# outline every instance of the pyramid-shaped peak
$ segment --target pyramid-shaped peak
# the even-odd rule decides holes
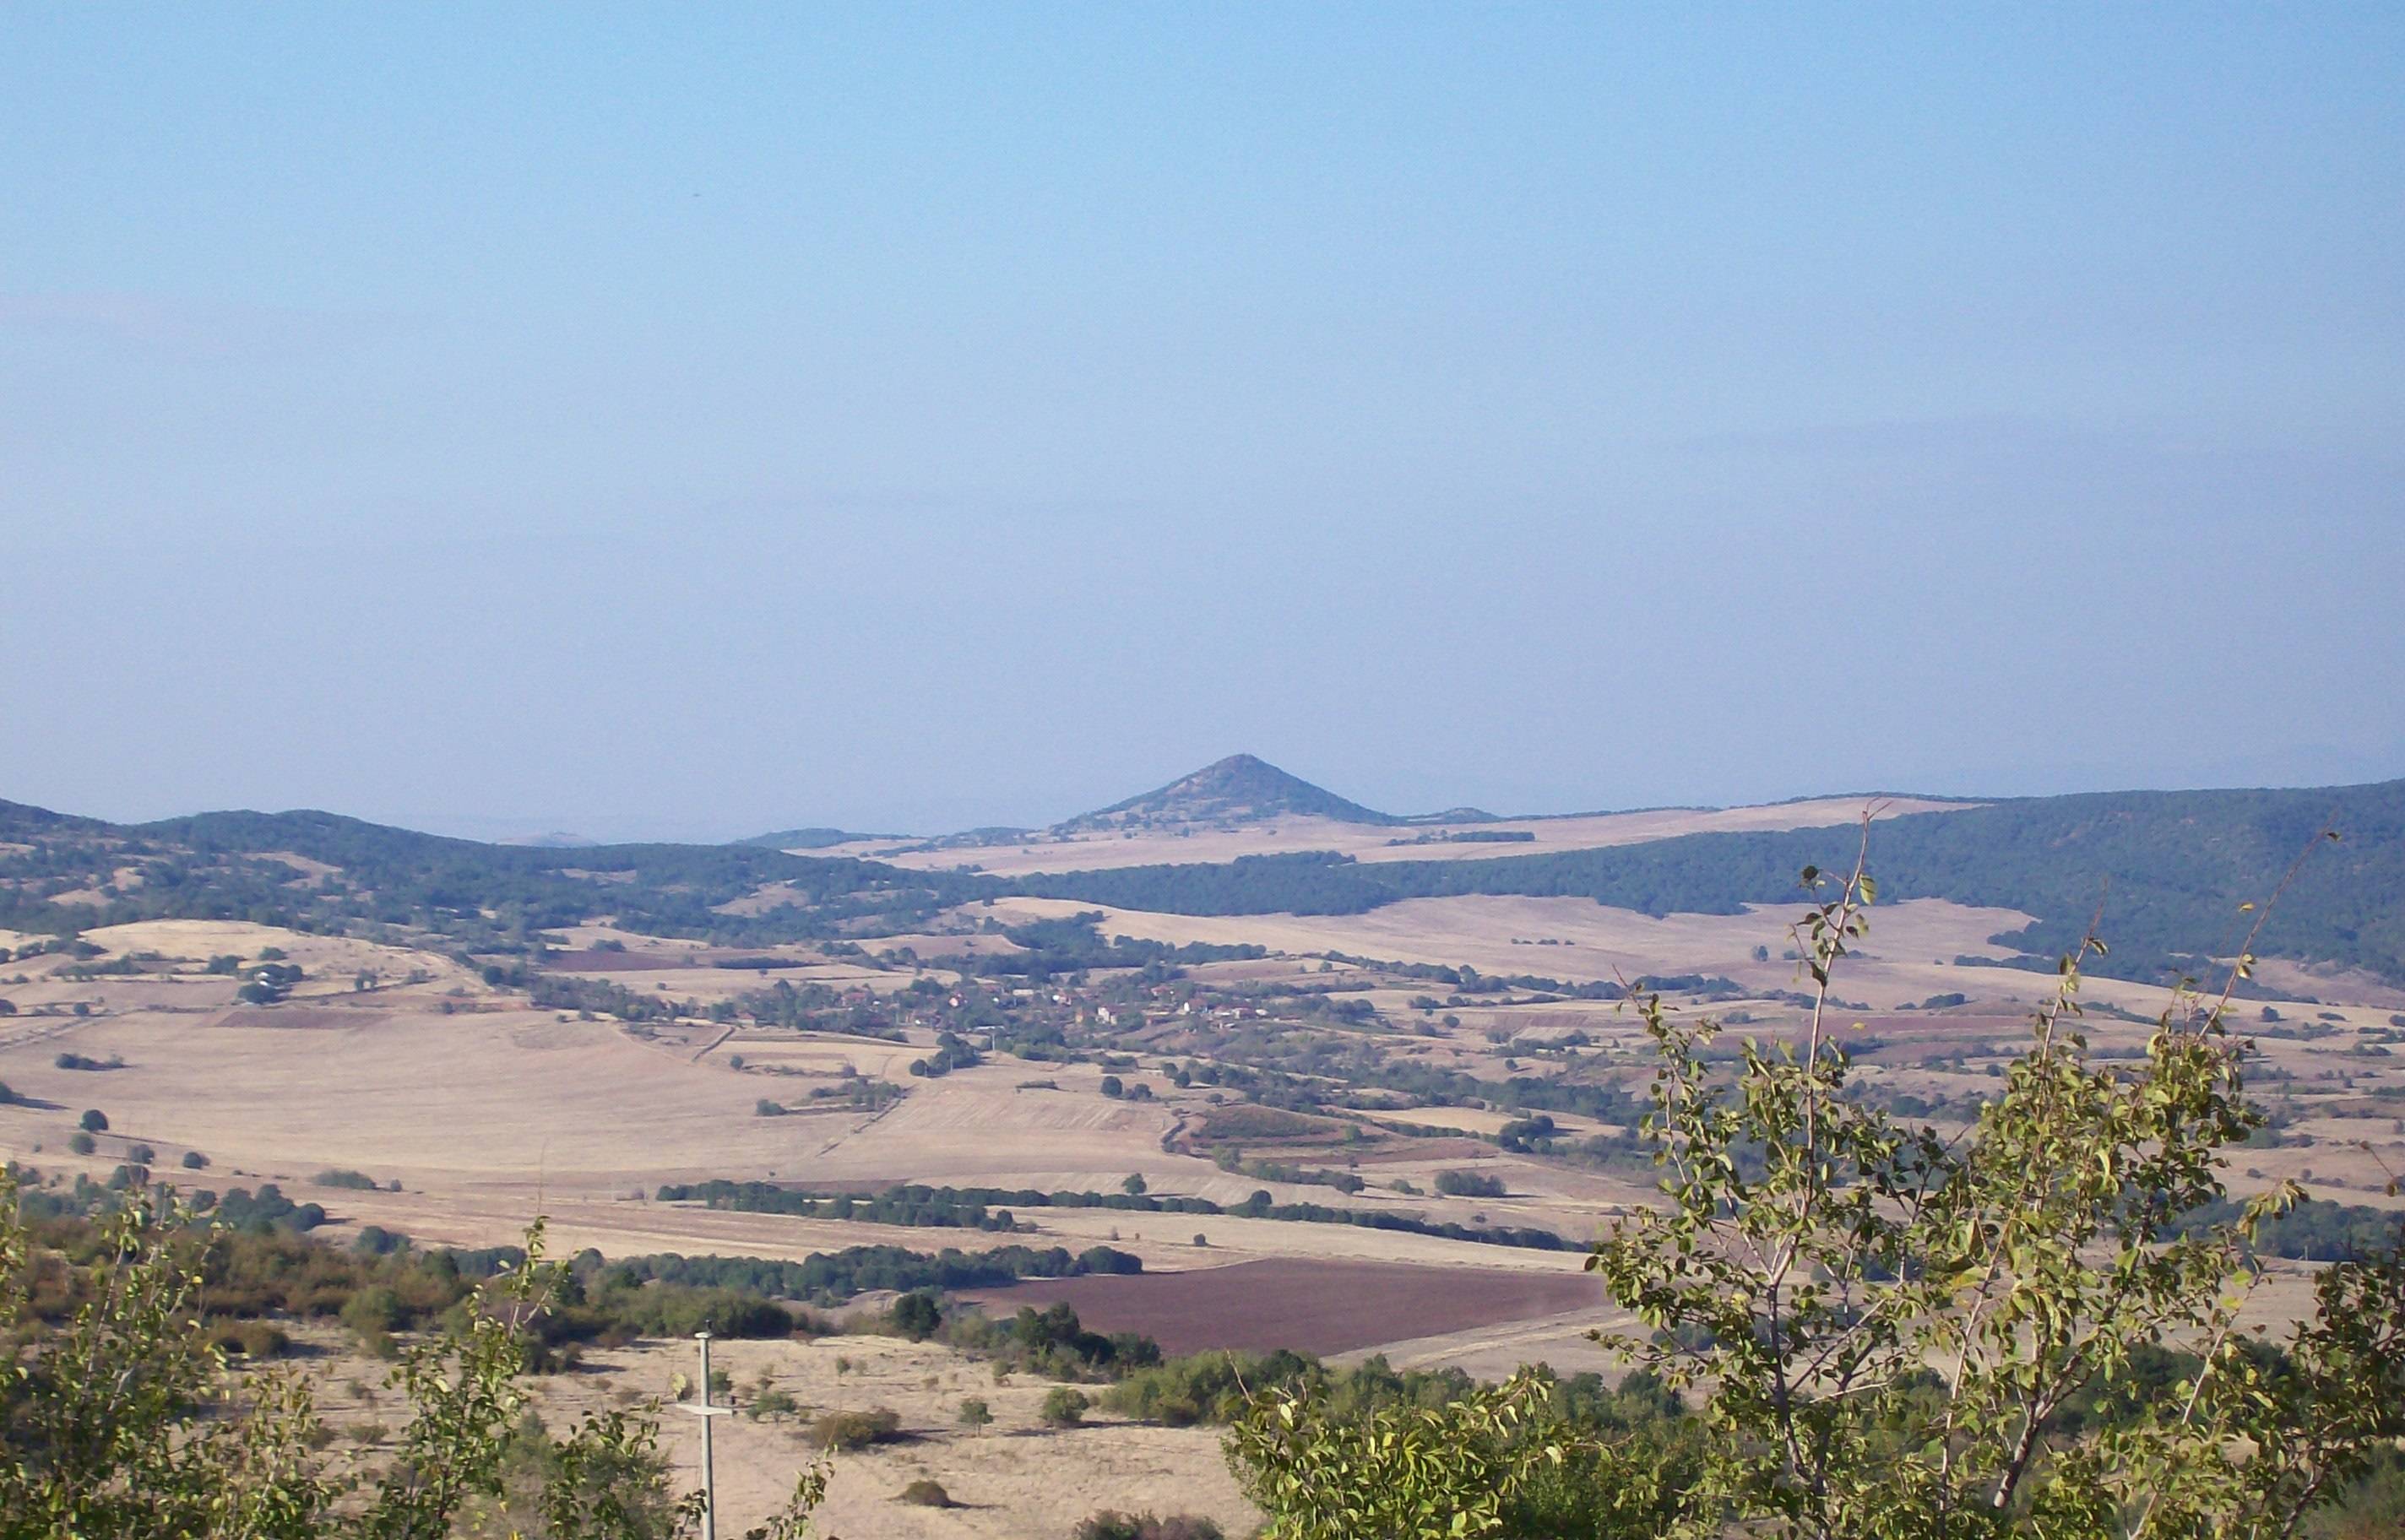
[[[1404,821],[1342,797],[1248,753],[1237,753],[1214,763],[1146,793],[1066,821],[1058,827],[1064,832],[1106,828],[1196,825],[1226,826],[1295,816],[1316,816],[1345,822],[1385,826]]]

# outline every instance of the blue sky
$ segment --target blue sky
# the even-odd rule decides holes
[[[218,805],[316,805],[464,832],[724,836],[803,821],[906,830],[1054,819],[1245,749],[1378,806],[1557,810],[1890,788],[1986,794],[2115,786],[2326,782],[2405,775],[2405,11],[2395,7],[17,7],[0,50],[0,796],[128,818]]]

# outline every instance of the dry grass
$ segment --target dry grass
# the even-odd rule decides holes
[[[104,946],[194,959],[172,976],[67,978],[56,956],[11,966],[31,981],[0,988],[24,1014],[0,1024],[0,1076],[34,1103],[0,1108],[0,1155],[104,1178],[134,1141],[151,1143],[169,1174],[188,1148],[216,1162],[199,1180],[218,1190],[345,1166],[403,1183],[404,1192],[309,1192],[348,1226],[375,1223],[432,1243],[499,1244],[547,1211],[560,1248],[797,1257],[859,1244],[982,1247],[1004,1238],[692,1209],[641,1200],[660,1183],[724,1176],[872,1186],[899,1182],[1110,1191],[1134,1171],[1153,1189],[1238,1204],[1251,1192],[1468,1222],[1550,1225],[1575,1239],[1648,1195],[1649,1178],[1508,1156],[1461,1139],[1391,1139],[1356,1150],[1310,1149],[1298,1165],[1359,1160],[1371,1190],[1340,1200],[1329,1188],[1261,1183],[1163,1146],[1207,1110],[1203,1086],[1181,1093],[1151,1072],[1152,1103],[1104,1099],[1099,1067],[998,1061],[928,1082],[907,1071],[933,1044],[748,1029],[711,1048],[723,1029],[695,1021],[640,1037],[612,1022],[560,1022],[437,956],[242,925],[164,921],[96,933]],[[1115,911],[1105,930],[1169,941],[1257,941],[1283,955],[1194,971],[1217,983],[1317,974],[1319,950],[1575,978],[1687,972],[1723,974],[1762,994],[1796,987],[1782,909],[1655,919],[1573,899],[1461,898],[1399,903],[1366,916],[1199,918]],[[1990,1090],[1989,1044],[2009,1053],[2020,1040],[2019,1012],[2052,987],[2045,974],[1944,962],[2021,921],[2012,913],[1919,901],[1883,908],[1840,993],[1868,1001],[1864,1080],[1955,1103]],[[1060,1533],[1087,1508],[1123,1499],[1226,1512],[1137,1488],[1063,1489],[1067,1470],[1187,1471],[1188,1444],[1109,1426],[1046,1440],[989,1435],[989,1452],[955,1464],[947,1440],[880,1453],[839,1532]],[[2405,1169],[2398,1102],[2369,1094],[2405,1076],[2405,1055],[2372,1055],[2390,1007],[2318,974],[2297,982],[2349,1004],[2278,1003],[2288,1036],[2263,1036],[2264,1089],[2298,1100],[2304,1145],[2238,1153],[2240,1188],[2305,1173],[2324,1197],[2379,1204],[2377,1161],[2348,1144],[2360,1139]],[[1579,1254],[1519,1251],[1372,1229],[1211,1216],[1035,1209],[1036,1245],[1120,1245],[1162,1270],[1257,1261],[1406,1263],[1513,1274],[1575,1274]],[[1409,1010],[1421,986],[1397,983],[1372,998],[1417,1035],[1386,1038],[1392,1051],[1493,1079],[1520,1074],[1641,1077],[1644,1045],[1630,1016],[1597,1002]],[[1405,1314],[1375,1324],[1396,1360],[1498,1373],[1531,1356],[1566,1370],[1595,1365],[1582,1312],[1495,1322],[1433,1335]],[[681,965],[605,975],[677,1000],[757,987],[754,973],[691,967],[707,950],[584,927],[573,943],[617,939]],[[310,973],[294,1002],[264,1010],[232,1005],[235,979],[199,973],[200,959],[274,945]],[[752,1115],[762,1097],[797,1107],[847,1067],[909,1091],[883,1114]],[[2123,1054],[2144,1043],[2147,1024],[2113,1019],[2106,1005],[2151,1015],[2168,997],[2152,987],[2089,980],[2090,1036]],[[1504,1177],[1510,1197],[1484,1201],[1395,1193],[1471,1160]],[[1439,1133],[1491,1134],[1506,1114],[1484,1109],[1416,1109],[1373,1114]],[[949,1515],[895,1508],[889,1496],[914,1474],[935,1477],[973,1506]],[[838,960],[778,973],[893,989],[911,976]],[[757,1447],[764,1495],[787,1435],[741,1422],[723,1449]],[[77,1113],[96,1105],[113,1124],[90,1160],[64,1154]],[[1766,1036],[1793,1029],[1794,1008],[1758,998],[1732,1002]],[[975,917],[1063,914],[1086,905],[1006,899]],[[1900,1013],[1899,1005],[1955,990],[1972,997],[1959,1011]],[[128,1065],[100,1075],[55,1068],[65,1050]],[[352,993],[359,968],[393,980],[423,968],[427,982]],[[1532,1048],[1575,1029],[1594,1040],[1568,1058]],[[2261,1308],[2275,1314],[2303,1298],[2293,1278]],[[1052,1471],[1040,1455],[1083,1439],[1074,1461]],[[1208,1058],[1209,1027],[1174,1056]],[[897,1463],[934,1449],[945,1457],[916,1470]],[[1217,1470],[1205,1435],[1200,1469]]]
[[[971,866],[1000,875],[1166,863],[1226,862],[1245,856],[1311,850],[1337,851],[1362,861],[1472,860],[1617,846],[1704,832],[1773,831],[1850,823],[1862,816],[1866,804],[1860,798],[1832,798],[1771,805],[1723,809],[1670,809],[1461,825],[1433,825],[1393,828],[1343,823],[1317,817],[1285,818],[1249,828],[1094,833],[1033,839],[1023,844],[887,855],[897,847],[891,841],[860,842],[807,854],[863,856],[921,871]],[[1456,830],[1470,832],[1526,832],[1535,837],[1528,842],[1391,843]],[[1896,799],[1881,805],[1880,818],[1915,812],[1958,810],[1972,805]]]
[[[1217,1430],[1133,1424],[1096,1411],[1077,1429],[1045,1429],[1036,1415],[1048,1383],[1028,1375],[996,1385],[986,1365],[944,1347],[875,1337],[842,1337],[815,1341],[721,1341],[713,1344],[712,1366],[731,1375],[738,1408],[752,1396],[762,1378],[809,1410],[804,1417],[766,1421],[740,1414],[713,1420],[714,1463],[722,1534],[739,1534],[775,1511],[814,1453],[801,1436],[809,1416],[834,1409],[891,1408],[901,1416],[901,1439],[837,1456],[818,1533],[859,1536],[976,1537],[979,1540],[1061,1540],[1091,1510],[1113,1505],[1207,1514],[1232,1534],[1247,1533],[1259,1522],[1225,1464]],[[672,1376],[696,1374],[696,1350],[689,1342],[656,1342],[587,1355],[585,1372],[530,1380],[539,1415],[556,1432],[584,1414],[646,1398],[668,1399]],[[312,1362],[321,1410],[338,1433],[373,1422],[398,1430],[405,1416],[398,1400],[380,1386],[387,1365],[350,1355],[335,1334],[316,1333],[309,1344],[329,1353]],[[661,1410],[662,1444],[680,1491],[700,1484],[697,1420],[670,1408]],[[936,1510],[896,1504],[893,1495],[919,1478],[939,1481],[961,1506]],[[971,1395],[988,1402],[995,1421],[980,1435],[957,1425],[958,1405]]]

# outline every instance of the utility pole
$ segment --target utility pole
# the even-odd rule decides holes
[[[704,1503],[701,1519],[701,1540],[715,1540],[715,1506],[711,1418],[731,1414],[732,1408],[711,1405],[710,1353],[710,1333],[705,1329],[696,1334],[699,1348],[699,1365],[698,1402],[682,1408],[701,1418],[702,1444],[702,1488]]]

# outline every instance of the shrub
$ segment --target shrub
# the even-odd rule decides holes
[[[402,1323],[406,1312],[398,1294],[391,1288],[380,1285],[357,1291],[343,1305],[339,1313],[341,1321],[363,1341],[372,1343],[393,1331]]]
[[[1047,1426],[1064,1428],[1079,1425],[1091,1404],[1089,1397],[1072,1386],[1062,1385],[1051,1388],[1043,1401],[1039,1414],[1041,1420]]]
[[[89,1109],[82,1113],[78,1121],[78,1126],[85,1133],[96,1133],[107,1130],[109,1123],[105,1113],[96,1109]]]
[[[890,1321],[894,1330],[911,1341],[923,1341],[939,1328],[942,1323],[941,1308],[935,1296],[925,1292],[911,1292],[897,1298],[890,1310]]]
[[[915,1505],[941,1508],[950,1508],[958,1505],[940,1483],[930,1478],[921,1477],[911,1481],[893,1498],[895,1502]]]
[[[222,1351],[259,1360],[281,1356],[290,1349],[289,1338],[285,1332],[272,1323],[260,1321],[220,1321],[208,1323],[207,1339]]]
[[[156,1159],[156,1151],[150,1144],[138,1142],[132,1145],[126,1154],[129,1163],[138,1166],[147,1167],[154,1163]]]
[[[378,1184],[373,1179],[359,1171],[345,1169],[333,1169],[318,1171],[311,1180],[314,1184],[324,1187],[358,1190],[377,1190]]]
[[[837,1410],[825,1413],[813,1421],[805,1435],[813,1446],[830,1452],[851,1451],[893,1440],[898,1436],[900,1425],[899,1414],[886,1407],[870,1410]]]
[[[206,1169],[210,1164],[209,1157],[196,1150],[187,1150],[180,1158],[180,1164],[185,1169],[198,1170]]]
[[[994,1420],[988,1403],[983,1398],[970,1397],[961,1401],[958,1417],[959,1425],[980,1432]]]
[[[781,1389],[764,1388],[752,1395],[746,1408],[747,1415],[755,1420],[787,1418],[799,1415],[801,1404],[790,1393]]]
[[[78,1131],[70,1137],[68,1147],[72,1153],[81,1155],[89,1155],[94,1153],[97,1143],[89,1132]]]
[[[1222,1532],[1214,1520],[1200,1516],[1183,1515],[1158,1517],[1149,1513],[1137,1515],[1104,1509],[1080,1521],[1073,1533],[1074,1540],[1222,1540]]]
[[[1507,1196],[1504,1183],[1498,1177],[1459,1169],[1449,1169],[1439,1173],[1434,1182],[1438,1192],[1448,1196],[1498,1198]]]

